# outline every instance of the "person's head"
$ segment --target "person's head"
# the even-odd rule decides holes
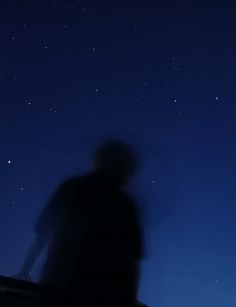
[[[95,169],[105,174],[114,182],[114,181],[119,184],[124,184],[128,182],[130,178],[134,176],[138,170],[139,164],[139,158],[131,147],[131,146],[124,142],[120,141],[111,140],[106,142],[97,148],[95,152]]]

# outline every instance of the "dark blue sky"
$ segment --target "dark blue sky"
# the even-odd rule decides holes
[[[131,188],[144,211],[147,243],[146,259],[143,264],[140,298],[154,307],[236,307],[236,188],[235,184],[236,162],[236,59],[236,6],[233,2],[221,1],[66,1],[10,0],[0,3],[0,30],[1,38],[0,61],[0,195],[1,199],[0,216],[0,239],[1,243],[0,274],[10,276],[17,271],[25,255],[31,239],[33,226],[39,213],[56,187],[65,177],[88,170],[92,150],[102,139],[112,136],[127,140],[139,150],[143,158],[143,167]]]

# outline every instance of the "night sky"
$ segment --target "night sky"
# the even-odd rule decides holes
[[[10,276],[16,273],[22,262],[29,246],[37,217],[58,185],[68,176],[84,173],[91,168],[91,154],[98,143],[108,138],[116,138],[130,142],[143,158],[142,168],[129,189],[137,200],[142,211],[146,242],[146,254],[142,266],[142,278],[140,290],[140,299],[154,307],[236,307],[236,187],[235,183],[236,169],[236,36],[236,3],[224,1],[86,1],[8,0],[0,3],[0,183],[0,240],[1,244],[0,263],[0,275]],[[33,274],[35,282],[43,259],[43,255]]]

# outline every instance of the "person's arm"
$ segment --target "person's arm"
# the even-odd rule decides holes
[[[52,217],[55,205],[53,201],[51,201],[44,209],[39,217],[35,226],[34,233],[30,246],[28,250],[25,258],[18,273],[12,277],[15,277],[13,278],[26,279],[31,279],[31,271],[39,255],[43,248],[47,243],[49,234],[51,231]]]
[[[14,276],[15,278],[26,279],[30,279],[31,269],[32,271],[33,266],[41,252],[46,242],[45,238],[36,234],[35,234],[32,241],[25,259],[18,273]]]
[[[49,204],[45,207],[36,223],[34,232],[35,232],[34,236],[27,254],[25,259],[18,273],[13,277],[23,279],[30,279],[30,273],[38,257],[44,246],[48,243],[51,238],[52,234],[57,230],[58,225],[60,222],[59,220],[63,218],[63,206],[65,203],[65,199],[67,199],[68,192],[67,191],[70,186],[70,182],[66,182],[60,186],[49,202]]]

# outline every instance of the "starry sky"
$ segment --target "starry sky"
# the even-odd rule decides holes
[[[142,156],[142,168],[129,189],[136,198],[142,211],[145,239],[145,258],[142,264],[142,275],[139,298],[153,307],[236,307],[236,188],[235,184],[236,164],[236,63],[235,59],[236,49],[235,29],[236,25],[236,6],[233,2],[221,1],[146,1],[44,0],[8,0],[0,3],[0,33],[1,37],[0,60],[0,237],[1,246],[0,275],[10,276],[15,274],[23,260],[30,243],[35,222],[44,205],[59,183],[69,176],[89,171],[92,152],[99,142],[111,137],[129,141]],[[43,255],[33,274],[35,282],[43,260]]]

